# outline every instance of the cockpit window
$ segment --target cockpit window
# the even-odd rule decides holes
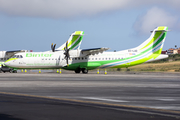
[[[15,55],[11,58],[15,58],[16,55]]]

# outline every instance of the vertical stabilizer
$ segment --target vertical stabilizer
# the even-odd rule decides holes
[[[153,30],[151,35],[147,40],[137,47],[135,48],[140,52],[150,52],[150,51],[155,54],[161,54],[162,49],[164,44],[165,39],[168,29],[168,27],[164,26],[160,26]]]
[[[81,44],[84,33],[84,31],[76,31],[70,35],[70,37],[67,42],[69,44],[67,45],[69,50],[75,50],[79,49]],[[57,50],[64,50],[64,49],[66,46],[66,41],[63,45],[56,49]]]

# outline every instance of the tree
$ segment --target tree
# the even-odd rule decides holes
[[[175,45],[175,48],[177,48],[177,45]]]

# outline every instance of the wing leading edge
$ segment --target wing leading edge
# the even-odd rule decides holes
[[[86,54],[86,56],[90,55],[99,54],[97,53],[102,53],[107,50],[109,50],[109,48],[101,47],[103,48],[96,48],[86,49],[82,49],[81,52],[82,54]]]

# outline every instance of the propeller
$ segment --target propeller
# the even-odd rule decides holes
[[[52,52],[55,52],[55,48],[56,44],[53,45],[53,42],[51,45]]]
[[[69,66],[68,62],[68,58],[69,60],[70,58],[69,52],[70,48],[68,50],[68,40],[66,43],[66,47],[64,47],[64,51],[66,51],[64,53],[67,65],[68,66]]]

